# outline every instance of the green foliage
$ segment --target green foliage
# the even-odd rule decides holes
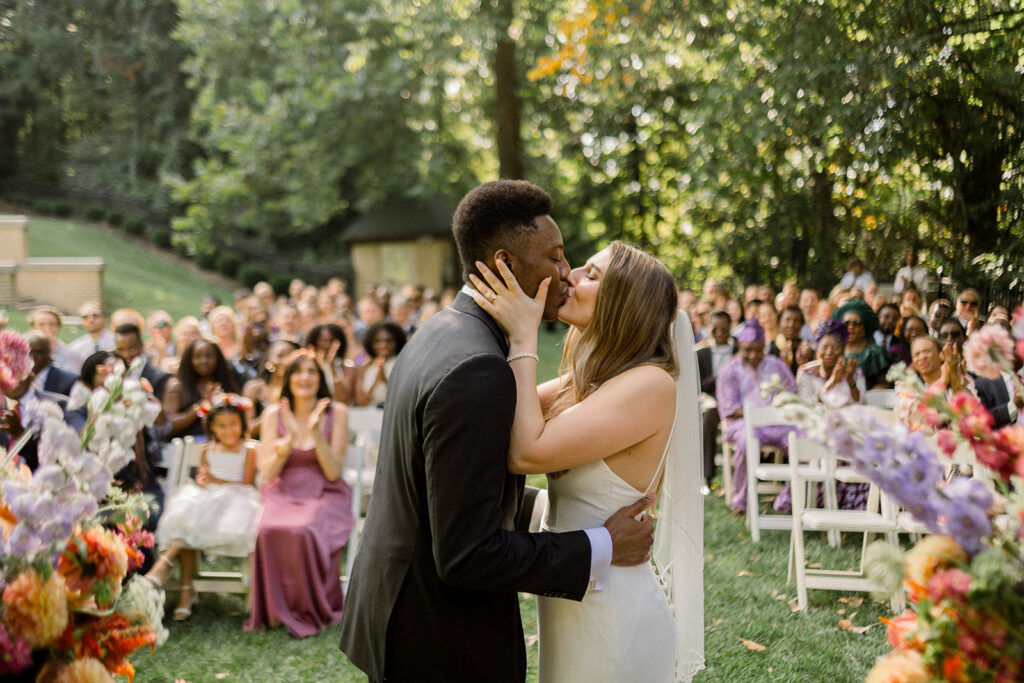
[[[251,263],[245,263],[238,269],[237,278],[245,287],[252,288],[257,283],[266,279],[267,275],[263,268],[258,265]]]
[[[275,274],[270,276],[269,281],[274,292],[287,292],[289,284],[293,278],[289,275],[283,274]]]
[[[37,200],[34,204],[35,210],[41,214],[48,215],[54,215],[56,212],[56,206],[54,202],[47,200]]]
[[[130,234],[136,236],[140,236],[144,234],[146,229],[146,225],[144,221],[138,218],[130,218],[124,223],[125,231]]]
[[[125,218],[124,214],[119,211],[114,210],[107,213],[106,218],[107,223],[113,226],[120,226],[124,224]]]
[[[87,207],[84,212],[84,216],[87,220],[94,221],[102,221],[106,215],[106,211],[103,207],[92,205]]]
[[[160,227],[152,230],[151,235],[152,242],[157,246],[163,249],[172,249],[172,234],[169,228]]]
[[[211,249],[206,249],[196,253],[194,258],[197,264],[204,269],[211,270],[216,269],[217,253]]]
[[[66,202],[55,202],[53,205],[53,213],[58,217],[66,218],[73,213],[73,209],[72,205]]]
[[[217,255],[215,263],[216,270],[227,277],[231,278],[235,277],[241,265],[241,259],[235,254],[228,252],[223,252]]]

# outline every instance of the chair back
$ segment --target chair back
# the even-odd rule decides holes
[[[197,443],[193,436],[188,436],[183,439],[183,450],[177,475],[174,486],[179,487],[185,484],[193,481],[196,472],[201,462],[201,456],[203,448],[203,443]]]

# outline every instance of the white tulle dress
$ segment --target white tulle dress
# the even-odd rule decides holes
[[[245,556],[252,552],[255,544],[256,529],[261,509],[261,494],[254,486],[240,483],[211,484],[205,488],[189,482],[177,489],[168,499],[156,533],[156,538],[160,547],[166,547],[176,540],[183,542],[187,547],[201,549],[213,554],[232,556]],[[214,445],[205,455],[212,477],[231,482],[241,482],[244,477],[246,450],[244,446],[237,452],[214,450]]]
[[[540,666],[538,679],[543,683],[584,682],[588,683],[640,681],[647,683],[672,682],[675,670],[675,622],[665,594],[656,578],[651,563],[631,567],[611,566],[604,589],[589,591],[581,602],[538,596]],[[542,529],[559,532],[599,527],[620,508],[634,503],[644,494],[616,475],[602,459],[570,470],[555,478],[549,478],[547,510]]]

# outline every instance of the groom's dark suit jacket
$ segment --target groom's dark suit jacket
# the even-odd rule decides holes
[[[410,340],[398,358],[389,383],[374,488],[344,610],[340,646],[354,664],[367,673],[372,681],[524,681],[526,672],[525,648],[516,591],[582,600],[590,575],[590,544],[584,532],[532,534],[515,530],[525,478],[507,473],[506,459],[515,407],[515,380],[506,360],[507,343],[497,324],[463,292],[451,306],[431,318]]]

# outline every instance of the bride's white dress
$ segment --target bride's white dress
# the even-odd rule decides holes
[[[539,680],[544,683],[582,682],[586,683],[640,681],[647,683],[670,682],[674,679],[675,657],[675,623],[665,594],[658,582],[650,562],[632,567],[611,566],[606,584],[602,590],[590,590],[581,602],[538,596],[540,669]],[[616,475],[602,459],[549,479],[547,509],[542,529],[558,532],[599,527],[620,508],[634,503],[644,494]]]

